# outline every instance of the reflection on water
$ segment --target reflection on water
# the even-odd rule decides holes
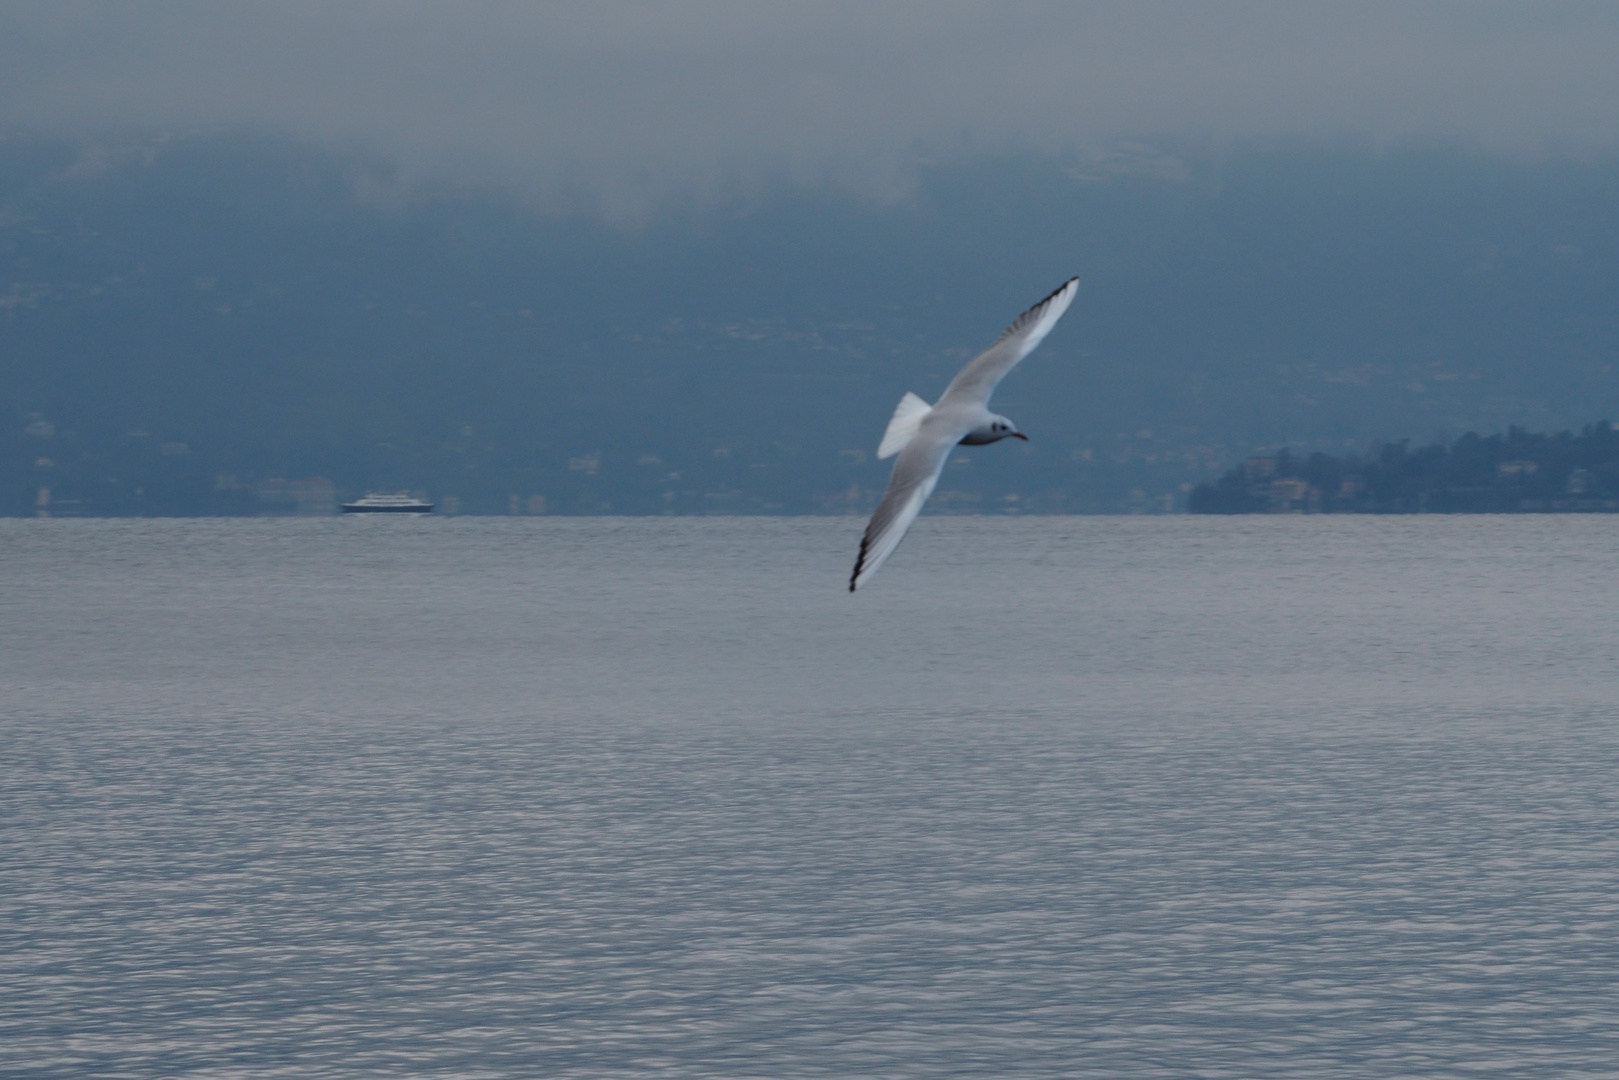
[[[27,1076],[1309,1076],[1606,1075],[1619,1052],[1619,889],[1613,527],[1607,519],[925,519],[868,592],[842,591],[860,522],[823,520],[0,521],[0,738],[0,1070]]]

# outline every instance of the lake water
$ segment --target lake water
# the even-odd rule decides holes
[[[0,535],[0,1074],[33,1077],[1613,1077],[1619,1063],[1619,517],[925,518],[867,591],[844,591],[862,523],[851,519],[7,520]]]

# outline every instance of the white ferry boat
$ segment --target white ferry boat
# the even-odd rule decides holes
[[[405,492],[391,493],[372,492],[355,502],[342,504],[343,513],[396,513],[419,514],[432,513],[434,504],[417,498]]]

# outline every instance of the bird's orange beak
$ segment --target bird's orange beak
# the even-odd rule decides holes
[[[1023,432],[1011,432],[1010,435],[1025,441],[1029,441],[1028,437]]]

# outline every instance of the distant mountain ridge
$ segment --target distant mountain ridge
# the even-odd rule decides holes
[[[1420,432],[1562,427],[1619,411],[1619,217],[1611,209],[1619,162],[1514,162],[1434,150],[1381,154],[1317,147],[1254,147],[1217,162],[1158,146],[1149,169],[1083,167],[1058,158],[1002,158],[926,171],[909,201],[883,206],[782,186],[749,203],[664,215],[633,233],[583,219],[536,219],[494,195],[431,190],[379,206],[353,180],[361,165],[331,153],[249,133],[137,141],[101,152],[16,135],[0,138],[0,514],[35,514],[44,488],[57,512],[101,514],[281,513],[378,489],[421,491],[463,513],[865,513],[887,479],[874,451],[893,406],[907,390],[932,400],[957,368],[1034,299],[1077,272],[1083,289],[1059,331],[1002,386],[995,402],[1034,442],[959,454],[941,482],[930,512],[1157,512],[1185,507],[1189,489],[1267,444],[1335,454]]]

